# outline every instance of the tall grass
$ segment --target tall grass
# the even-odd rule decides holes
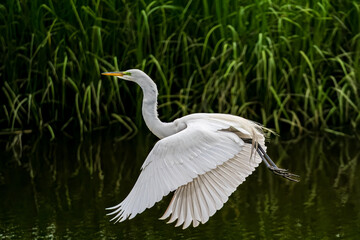
[[[99,1],[15,1],[9,0],[0,5],[0,74],[1,78],[0,111],[0,128],[3,133],[12,133],[30,129],[48,132],[53,139],[61,131],[68,134],[75,130],[81,134],[115,123],[123,129],[125,137],[133,134],[142,123],[140,89],[112,78],[101,78],[100,72],[138,68],[147,72],[158,84],[160,95],[160,117],[164,120],[170,120],[194,112],[218,112],[235,114],[255,120],[280,132],[290,132],[294,134],[317,130],[340,134],[347,132],[346,128],[357,129],[360,118],[360,101],[358,92],[360,81],[360,4],[356,1],[277,1],[258,0],[254,1]]]

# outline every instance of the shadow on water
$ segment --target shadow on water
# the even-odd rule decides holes
[[[20,141],[21,137],[17,136],[7,143],[7,151],[0,152],[0,239],[44,239],[61,238],[84,239],[219,239],[295,239],[332,239],[337,238],[360,239],[360,229],[359,144],[353,139],[307,138],[292,142],[283,143],[276,139],[269,144],[268,153],[281,167],[288,168],[295,173],[301,175],[302,179],[300,183],[289,182],[270,173],[263,164],[240,186],[220,211],[210,218],[209,222],[196,228],[181,229],[158,219],[166,209],[172,194],[132,220],[117,224],[111,224],[104,208],[117,204],[128,194],[139,174],[141,165],[156,139],[150,136],[139,135],[134,139],[126,141],[117,141],[109,134],[102,133],[88,138],[80,144],[78,140],[61,139],[52,144],[43,139]]]

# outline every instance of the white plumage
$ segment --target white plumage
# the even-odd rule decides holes
[[[245,179],[252,173],[262,160],[273,172],[291,180],[296,181],[297,176],[277,167],[267,160],[265,152],[265,139],[261,128],[258,124],[240,117],[226,114],[213,114],[199,113],[186,116],[169,123],[164,123],[159,120],[157,114],[157,89],[155,84],[146,74],[139,70],[129,70],[125,72],[105,73],[103,75],[110,75],[138,83],[143,91],[144,95],[142,112],[147,125],[152,132],[161,139],[155,145],[142,166],[140,175],[129,195],[119,204],[107,209],[113,211],[109,214],[115,216],[111,219],[116,222],[131,219],[153,205],[174,190],[174,195],[166,211],[161,219],[170,218],[169,222],[177,221],[176,226],[182,225],[185,229],[192,223],[194,227],[206,222],[221,208],[228,198]]]

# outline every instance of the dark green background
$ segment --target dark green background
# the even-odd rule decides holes
[[[125,132],[142,124],[140,111],[141,101],[139,89],[108,77],[101,77],[100,72],[139,68],[148,73],[158,85],[160,94],[160,115],[162,119],[168,121],[192,112],[218,112],[239,115],[259,122],[280,132],[290,132],[294,135],[312,131],[330,132],[339,135],[353,135],[352,131],[358,129],[360,102],[359,98],[360,40],[360,6],[358,1],[280,1],[205,1],[99,1],[46,1],[28,0],[20,1],[8,0],[0,4],[0,130],[5,133],[14,132],[24,129],[45,132],[53,138],[62,132],[82,134],[114,123]]]

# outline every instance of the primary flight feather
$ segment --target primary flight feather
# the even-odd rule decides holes
[[[103,75],[115,76],[122,79],[135,82],[141,87],[144,94],[142,108],[142,113],[147,127],[160,139],[149,154],[141,168],[141,173],[129,195],[119,204],[107,209],[113,211],[108,215],[115,215],[112,219],[116,222],[132,218],[146,209],[151,207],[171,192],[176,191],[166,211],[161,219],[170,218],[169,222],[177,221],[176,226],[182,225],[186,229],[191,223],[195,227],[202,223],[206,223],[215,212],[221,208],[228,198],[236,189],[255,169],[262,160],[268,168],[276,174],[293,181],[298,181],[298,176],[276,166],[266,153],[265,140],[261,126],[256,123],[238,116],[226,114],[216,114],[198,113],[185,116],[168,123],[160,121],[157,112],[157,97],[158,93],[156,85],[149,76],[140,70],[134,69],[123,72],[115,72],[103,73]]]

